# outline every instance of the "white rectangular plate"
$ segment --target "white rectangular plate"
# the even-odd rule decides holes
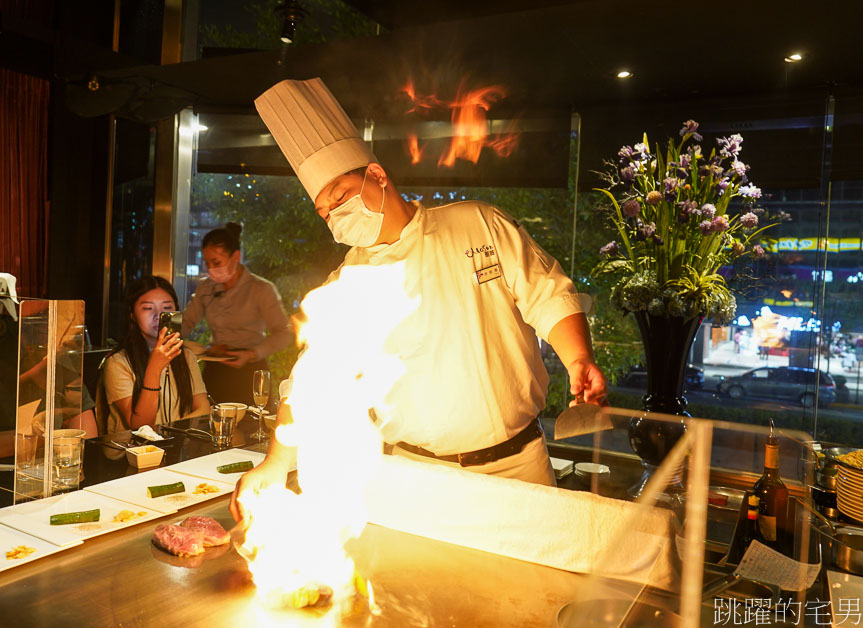
[[[163,468],[158,468],[153,470],[144,472],[88,487],[85,490],[140,506],[147,510],[155,510],[165,514],[173,513],[182,508],[233,492],[234,484],[192,477]],[[185,484],[186,492],[154,498],[147,497],[147,487],[152,486],[170,484],[181,481]],[[202,482],[215,486],[219,490],[214,493],[194,494],[195,487]]]
[[[0,525],[0,568],[0,572],[66,549],[67,548],[49,542],[4,525]],[[21,545],[33,548],[37,550],[28,556],[17,559],[9,559],[5,557],[6,552]],[[76,544],[81,544],[79,540]]]
[[[217,466],[246,461],[250,461],[257,467],[264,459],[266,454],[240,449],[230,449],[177,463],[163,468],[180,473],[210,480],[214,480],[235,485],[243,474],[242,472],[226,474],[220,473],[216,470]]]
[[[163,516],[162,512],[135,506],[112,498],[85,491],[77,491],[69,493],[18,504],[0,510],[0,522],[8,526],[58,545],[67,546],[75,545],[86,539]],[[50,525],[50,515],[91,510],[100,509],[100,521],[61,525]],[[147,513],[124,523],[112,521],[122,510]]]
[[[863,578],[849,573],[827,570],[827,576],[833,621],[832,626],[837,627],[854,625],[854,620],[859,609],[859,602],[863,594]],[[839,609],[854,610],[854,613],[843,612]],[[852,620],[846,622],[846,618]]]

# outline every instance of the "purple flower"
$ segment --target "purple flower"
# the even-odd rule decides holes
[[[639,218],[638,220],[637,227],[638,227],[634,238],[638,241],[643,241],[650,237],[654,235],[656,231],[656,226],[654,222],[646,223],[648,224],[643,223]]]
[[[616,241],[612,241],[600,248],[600,254],[604,256],[609,256],[617,254],[619,251],[619,246]]]
[[[625,163],[627,164],[632,161],[633,151],[632,147],[626,145],[619,148],[618,154],[621,163]]]
[[[720,151],[720,155],[727,157],[736,157],[740,151],[743,139],[740,134],[734,134],[727,138],[717,138],[717,144],[721,147]]]
[[[685,223],[692,214],[698,213],[698,206],[695,201],[687,200],[676,204],[679,208],[678,221],[681,223]]]
[[[635,177],[635,172],[632,166],[626,166],[620,170],[621,179],[624,184],[631,185]]]
[[[765,252],[762,246],[760,245],[756,245],[753,247],[753,251],[755,255],[756,259],[758,259],[764,256]]]
[[[708,203],[701,206],[701,213],[706,219],[711,219],[715,216],[716,210],[715,205]]]
[[[719,232],[723,232],[727,230],[729,226],[728,218],[724,215],[714,217],[711,223],[713,231]]]
[[[744,177],[749,169],[747,165],[740,161],[735,159],[731,164],[731,168],[739,177]]]
[[[757,199],[761,197],[761,189],[755,186],[750,184],[751,185],[741,186],[739,190],[740,195],[748,198]]]
[[[622,212],[625,217],[630,218],[637,216],[640,213],[641,209],[639,202],[635,199],[628,199],[621,207]]]
[[[709,220],[705,220],[699,223],[699,229],[703,235],[708,235],[713,232],[713,223]]]
[[[644,143],[636,143],[633,148],[633,159],[636,159],[635,155],[638,155],[637,159],[640,161],[645,161],[650,158],[649,149],[648,145]]]
[[[668,201],[672,201],[676,200],[677,194],[677,189],[679,186],[679,182],[677,178],[673,177],[668,177],[664,179],[664,185],[665,189],[664,198]]]
[[[731,249],[733,255],[738,256],[742,255],[746,247],[739,241],[735,240],[732,245]]]
[[[700,124],[695,121],[691,119],[683,122],[683,127],[680,131],[680,136],[684,136],[689,134],[697,141],[702,141],[703,137],[697,132],[699,125]]]
[[[752,212],[748,212],[740,217],[740,224],[745,228],[750,229],[755,227],[758,223],[758,216]]]
[[[681,155],[680,158],[680,166],[684,168],[688,168],[690,166],[692,158],[690,154],[686,154]]]
[[[723,179],[717,182],[717,186],[721,191],[725,191],[725,190],[731,182],[726,178],[723,178]]]
[[[661,193],[655,190],[653,190],[647,194],[646,199],[647,204],[652,206],[656,206],[661,202],[663,197]]]

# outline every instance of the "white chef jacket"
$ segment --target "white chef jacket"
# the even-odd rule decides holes
[[[407,371],[390,390],[383,408],[375,408],[385,441],[392,443],[403,441],[443,455],[472,451],[504,442],[526,427],[544,407],[549,379],[541,358],[537,336],[547,340],[550,330],[563,318],[582,311],[576,290],[557,262],[537,245],[518,222],[500,210],[483,202],[466,201],[427,210],[416,202],[417,211],[396,242],[367,248],[354,247],[328,281],[334,280],[344,266],[405,263],[405,290],[409,297],[420,296],[419,308],[387,338],[387,346],[403,360]]]

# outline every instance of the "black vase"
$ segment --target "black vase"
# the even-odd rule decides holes
[[[654,420],[642,415],[631,418],[629,429],[629,438],[632,449],[642,459],[643,473],[641,480],[627,491],[632,497],[640,496],[653,473],[686,430],[685,417],[691,416],[686,410],[687,401],[683,395],[684,375],[692,342],[704,317],[698,316],[691,318],[653,316],[645,312],[634,312],[644,346],[647,375],[647,392],[642,398],[642,409],[647,412],[657,412],[681,417],[680,421]],[[671,483],[666,488],[667,492],[682,492],[683,487],[676,473]]]

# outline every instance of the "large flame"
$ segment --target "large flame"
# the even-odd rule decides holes
[[[403,363],[384,349],[387,337],[417,306],[419,300],[409,298],[404,292],[404,265],[344,267],[338,280],[308,293],[301,306],[307,318],[297,334],[306,347],[294,367],[289,401],[294,423],[278,427],[275,436],[284,446],[297,447],[298,480],[302,493],[296,494],[280,487],[243,497],[243,504],[252,518],[242,550],[250,559],[250,568],[259,594],[269,606],[303,606],[314,602],[316,593],[332,591],[334,603],[352,599],[356,581],[353,563],[344,551],[344,543],[361,533],[365,525],[364,487],[378,468],[383,450],[379,429],[373,424],[371,408],[384,408],[384,397],[404,371]]]
[[[438,158],[438,167],[454,168],[457,158],[477,164],[483,149],[488,148],[503,158],[510,156],[517,145],[519,134],[511,130],[495,135],[490,134],[487,113],[495,103],[505,98],[507,94],[503,86],[495,85],[471,89],[461,86],[458,91],[455,100],[451,102],[443,102],[434,95],[419,95],[411,80],[400,91],[407,95],[413,105],[406,113],[418,113],[444,108],[451,109],[452,136],[449,146]],[[408,137],[408,150],[411,157],[412,165],[421,162],[424,147],[419,146],[416,134],[410,133]]]

